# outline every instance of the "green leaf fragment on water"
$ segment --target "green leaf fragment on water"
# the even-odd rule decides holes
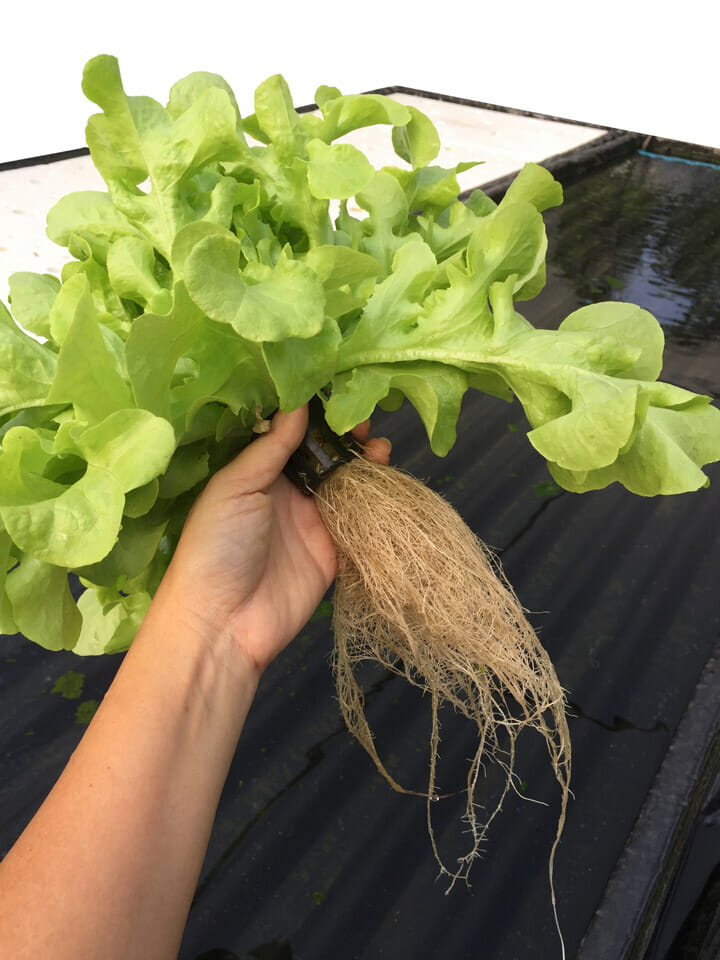
[[[333,610],[332,602],[324,599],[318,606],[312,616],[310,622],[316,622],[331,617]]]
[[[61,676],[56,680],[51,692],[59,694],[66,699],[78,699],[81,697],[85,680],[85,674],[71,670]]]
[[[75,713],[75,723],[81,725],[85,725],[89,724],[93,717],[99,706],[99,701],[93,700],[89,700],[81,703],[78,707]]]
[[[562,492],[562,488],[556,483],[552,481],[547,481],[536,485],[532,488],[536,497],[541,498],[554,497]]]

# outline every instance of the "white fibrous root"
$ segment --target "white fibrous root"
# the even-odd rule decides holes
[[[570,780],[571,752],[564,694],[552,664],[496,560],[447,501],[407,473],[360,458],[342,466],[323,482],[316,496],[320,513],[338,549],[338,570],[334,601],[334,667],[340,706],[349,731],[367,751],[391,786],[400,792],[417,793],[398,784],[380,759],[365,713],[363,692],[356,678],[357,665],[373,659],[430,695],[432,719],[428,784],[426,790],[428,826],[436,859],[453,884],[459,877],[466,880],[489,827],[513,784],[516,739],[524,729],[533,728],[544,738],[561,792],[560,817],[549,865],[552,892],[553,860],[565,819]],[[438,710],[447,703],[469,719],[477,728],[477,748],[467,770],[465,817],[470,827],[471,847],[452,868],[443,863],[432,828],[431,803],[436,797],[436,774],[439,740]],[[493,810],[479,819],[474,798],[478,779],[487,760],[499,762],[504,772],[504,790]]]

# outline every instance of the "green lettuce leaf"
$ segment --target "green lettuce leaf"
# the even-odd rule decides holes
[[[73,247],[76,239],[84,240],[88,245],[94,259],[104,266],[110,244],[123,237],[143,237],[143,232],[133,225],[128,219],[116,206],[108,193],[99,191],[79,191],[67,195],[59,200],[50,210],[47,216],[47,235],[53,242],[68,248]]]
[[[395,126],[392,132],[392,141],[395,152],[415,169],[421,169],[431,164],[439,152],[441,144],[437,131],[428,117],[415,107],[409,106],[410,120],[407,124]]]
[[[263,354],[268,371],[273,380],[281,410],[288,412],[296,409],[329,384],[336,369],[338,349],[341,341],[341,333],[336,322],[328,317],[319,333],[309,338],[290,338],[277,342],[268,342],[263,345]]]
[[[255,107],[254,126],[250,117],[245,121],[247,127],[260,133],[262,141],[272,145],[277,156],[281,160],[292,162],[296,156],[306,158],[307,135],[300,119],[294,108],[291,95],[287,84],[283,77],[278,74],[271,77],[259,85],[255,93],[254,102]]]
[[[70,592],[66,569],[30,556],[23,556],[18,565],[7,576],[5,588],[17,629],[32,641],[49,650],[69,650],[73,648],[79,636],[81,625],[81,617],[75,601]]]
[[[457,175],[478,165],[478,162],[463,162],[450,169],[435,166],[417,167],[411,171],[393,167],[384,167],[383,171],[393,176],[405,191],[408,209],[438,216],[457,198],[459,191]]]
[[[16,564],[16,559],[13,555],[13,543],[10,537],[0,524],[0,635],[12,635],[20,631],[13,617],[12,606],[6,592],[6,581],[7,573]]]
[[[316,92],[316,100],[322,113],[322,121],[311,115],[303,115],[302,123],[310,130],[313,136],[318,137],[329,143],[355,130],[378,124],[406,127],[411,123],[413,116],[411,109],[386,96],[378,94],[361,94],[341,95],[339,90],[333,87],[321,86]]]
[[[75,571],[77,575],[97,585],[109,587],[116,587],[128,580],[140,576],[150,565],[159,547],[167,525],[166,520],[156,524],[146,521],[145,517],[131,518],[126,515],[122,519],[116,542],[108,555],[97,563],[79,567]]]
[[[669,495],[695,491],[709,485],[709,479],[700,467],[720,458],[720,411],[711,405],[711,398],[695,395],[663,383],[641,390],[639,408],[646,407],[644,416],[639,416],[630,442],[617,450],[614,458],[606,465],[583,470],[571,470],[550,458],[549,471],[561,486],[574,492],[584,492],[603,488],[617,481],[631,492],[643,496]],[[607,424],[604,440],[618,437],[617,431]],[[535,446],[534,431],[527,436]],[[603,423],[592,425],[600,433]],[[558,453],[550,449],[551,456]]]
[[[43,432],[16,426],[5,435],[0,460],[0,516],[7,531],[19,549],[38,560],[69,568],[95,563],[107,556],[113,548],[120,529],[126,493],[148,483],[166,470],[175,446],[175,438],[170,423],[145,411],[132,409],[116,411],[94,427],[66,420],[53,442]],[[66,483],[47,477],[54,472],[62,474],[63,459],[70,470],[81,464],[82,475]]]
[[[57,359],[55,354],[46,346],[27,336],[19,329],[4,306],[0,302],[0,417],[13,412],[44,404],[56,372]]]
[[[87,279],[81,274],[66,281],[55,305],[56,314],[54,333],[58,341],[62,343],[57,359],[56,375],[46,399],[47,403],[73,403],[78,420],[98,422],[117,410],[132,406],[131,392],[128,385],[118,369],[117,357],[108,345],[109,331],[103,333],[89,290]],[[61,315],[65,331],[61,334],[57,333]]]
[[[375,258],[346,246],[321,245],[313,248],[304,256],[304,261],[315,273],[323,286],[325,297],[325,313],[336,319],[340,319],[365,304],[374,287],[376,278],[381,274],[382,268]]]
[[[320,139],[312,139],[307,145],[309,160],[307,172],[308,186],[313,196],[322,199],[336,198],[347,199],[363,189],[372,178],[374,171],[364,154],[350,144],[339,144],[327,145]]]
[[[189,298],[182,283],[175,284],[173,308],[169,314],[157,315],[149,312],[138,318],[133,325],[125,345],[125,354],[129,379],[137,406],[169,420],[171,416],[171,385],[177,364],[182,356],[186,355],[202,327],[204,318],[202,313]]]
[[[86,132],[93,162],[105,180],[114,205],[150,239],[160,254],[169,259],[175,235],[182,226],[206,215],[211,206],[208,194],[218,188],[219,182],[204,192],[194,177],[216,160],[237,160],[249,155],[249,150],[238,128],[236,104],[224,86],[204,85],[199,95],[188,100],[176,94],[169,112],[149,97],[127,97],[124,92],[116,58],[102,55],[88,62],[84,72],[83,90],[104,112],[90,118]],[[150,186],[149,193],[140,187],[147,180]]]
[[[342,374],[334,379],[332,393],[326,405],[326,419],[336,432],[345,433],[358,423],[358,417],[369,418],[377,405],[394,393],[407,397],[419,414],[426,429],[432,450],[439,456],[446,455],[456,442],[456,425],[463,397],[468,387],[468,374],[462,370],[438,363],[402,363],[371,364],[360,367],[350,373]]]
[[[704,398],[675,393],[676,388],[652,382],[657,373],[663,338],[655,321],[642,309],[614,301],[577,310],[557,331],[534,330],[513,308],[513,293],[535,274],[545,250],[544,232],[535,207],[523,201],[502,206],[479,222],[467,245],[467,267],[448,270],[449,287],[432,290],[435,258],[426,243],[407,244],[397,251],[390,276],[375,289],[352,333],[343,342],[338,353],[338,369],[326,415],[331,426],[343,431],[368,415],[372,405],[393,389],[405,394],[423,418],[433,450],[442,456],[455,437],[435,424],[455,423],[459,407],[459,380],[449,393],[434,392],[438,413],[428,411],[387,368],[425,360],[468,372],[474,385],[491,376],[488,392],[500,395],[495,385],[502,382],[522,403],[532,428],[527,438],[547,460],[557,482],[578,493],[619,481],[642,495],[697,489],[707,481],[700,466],[720,458],[720,412]],[[658,464],[657,470],[648,469],[650,459]],[[387,374],[380,381],[378,366]]]
[[[9,303],[18,322],[24,329],[46,339],[50,337],[50,311],[60,289],[60,281],[52,275],[27,272],[17,272],[9,277]]]
[[[128,649],[138,631],[152,599],[148,593],[142,592],[125,596],[110,588],[93,589],[89,588],[81,596],[77,605],[81,618],[81,630],[72,651],[79,656],[89,656],[118,653]]]
[[[316,275],[305,263],[288,258],[283,252],[274,267],[250,262],[243,270],[239,270],[239,261],[242,253],[240,243],[229,232],[225,235],[210,235],[199,241],[185,262],[185,283],[194,302],[213,320],[231,325],[242,338],[257,342],[267,341],[276,342],[292,337],[302,338],[315,336],[324,324],[324,291]]]
[[[109,247],[107,257],[107,271],[110,284],[121,298],[133,301],[139,306],[155,313],[167,314],[172,306],[172,293],[161,285],[156,274],[156,255],[152,244],[146,239],[135,237],[121,237]]]

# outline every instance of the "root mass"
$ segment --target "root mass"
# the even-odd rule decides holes
[[[513,782],[516,739],[523,729],[533,728],[544,738],[554,772],[562,791],[557,835],[548,860],[553,903],[553,860],[564,822],[569,790],[571,756],[564,695],[551,662],[494,557],[445,499],[407,473],[360,458],[337,469],[321,486],[316,499],[324,521],[337,546],[339,567],[334,600],[334,669],[341,709],[349,730],[366,749],[385,778],[399,792],[416,793],[398,784],[380,759],[364,711],[364,696],[355,674],[356,664],[374,659],[430,695],[432,718],[429,773],[426,793],[428,826],[436,860],[452,881],[468,878],[470,867]],[[454,869],[443,862],[432,830],[431,805],[436,796],[436,770],[439,741],[438,710],[447,703],[473,723],[477,731],[477,748],[467,770],[465,817],[470,828],[471,844]],[[494,809],[479,818],[474,792],[485,761],[499,762],[504,772],[504,790]]]

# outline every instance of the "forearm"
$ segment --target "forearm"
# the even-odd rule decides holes
[[[257,671],[242,656],[230,637],[205,637],[202,626],[180,622],[170,611],[170,596],[154,605],[91,724],[66,769],[35,818],[0,867],[0,955],[20,959],[50,955],[56,960],[124,960],[131,957],[162,960],[176,956],[224,780],[245,718],[257,685]]]

